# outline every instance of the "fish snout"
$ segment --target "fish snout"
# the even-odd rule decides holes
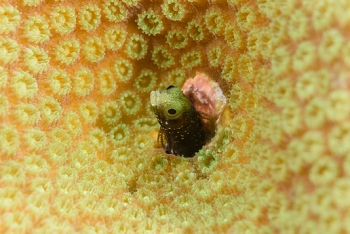
[[[152,107],[156,107],[158,105],[159,101],[159,91],[151,91],[150,96],[150,102]]]

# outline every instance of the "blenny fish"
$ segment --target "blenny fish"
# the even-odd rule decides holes
[[[196,110],[188,97],[184,95],[180,87],[170,85],[165,90],[159,91],[159,90],[151,92],[150,97],[151,107],[156,116],[160,126],[158,137],[158,141],[166,151],[167,154],[181,155],[185,157],[193,157],[206,143],[213,135],[213,126],[214,122],[208,119]],[[203,119],[207,119],[204,123]]]

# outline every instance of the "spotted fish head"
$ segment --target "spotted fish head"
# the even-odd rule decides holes
[[[181,127],[190,116],[193,107],[189,99],[185,96],[180,88],[176,86],[170,85],[164,90],[151,91],[150,97],[151,107],[157,118],[161,126],[165,128],[165,129]]]

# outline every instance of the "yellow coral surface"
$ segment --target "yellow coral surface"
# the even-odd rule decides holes
[[[1,0],[0,8],[0,233],[290,233],[350,233],[350,33],[350,2],[325,0],[280,1],[274,0],[158,0],[154,1],[138,0]],[[205,73],[220,85],[229,101],[218,126],[216,137],[191,159],[166,155],[156,141],[158,124],[150,109],[149,92],[172,84],[181,86],[186,79],[191,78],[198,72]]]

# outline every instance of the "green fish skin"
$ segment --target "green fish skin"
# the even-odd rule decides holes
[[[207,140],[207,135],[200,117],[200,115],[195,109],[190,101],[183,93],[179,87],[172,85],[161,91],[152,91],[150,95],[151,107],[157,118],[160,125],[160,130],[158,136],[158,141],[169,154],[182,155],[185,157],[193,157],[205,144]]]

